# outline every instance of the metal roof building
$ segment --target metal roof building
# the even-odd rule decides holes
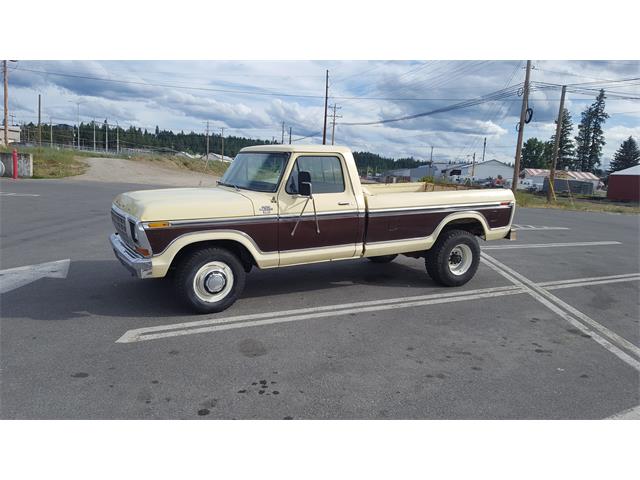
[[[640,164],[632,167],[611,173],[609,177],[607,194],[607,198],[614,200],[640,202]]]

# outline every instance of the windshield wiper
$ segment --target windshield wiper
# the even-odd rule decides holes
[[[232,187],[236,189],[236,191],[239,191],[240,189],[237,185],[233,184],[226,183],[224,182],[218,181],[217,184],[220,185],[230,187]]]

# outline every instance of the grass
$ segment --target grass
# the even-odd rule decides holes
[[[546,196],[521,191],[516,192],[516,203],[518,207],[541,208],[548,208],[578,211],[597,212],[604,212],[634,214],[640,213],[640,205],[631,203],[631,204],[618,203],[604,200],[593,201],[585,198],[575,197],[573,199],[558,196],[556,201],[547,204]]]
[[[85,172],[87,167],[85,163],[78,159],[78,153],[72,150],[62,149],[54,149],[42,147],[20,147],[19,153],[31,153],[33,156],[33,178],[38,178],[42,179],[51,178],[62,178],[72,176],[79,175]],[[12,149],[1,148],[5,152],[10,152]]]

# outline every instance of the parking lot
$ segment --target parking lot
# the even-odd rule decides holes
[[[114,258],[107,239],[112,230],[108,209],[115,194],[145,186],[62,180],[0,181],[2,313],[0,361],[2,366],[1,417],[28,419],[174,419],[602,419],[636,408],[640,403],[640,278],[639,225],[637,216],[519,208],[515,216],[518,240],[483,243],[483,260],[475,279],[457,290],[436,286],[426,274],[423,261],[401,257],[386,266],[358,260],[263,271],[252,270],[243,297],[230,309],[218,315],[192,316],[173,297],[171,284],[163,280],[136,280]],[[59,261],[39,268],[13,269]]]

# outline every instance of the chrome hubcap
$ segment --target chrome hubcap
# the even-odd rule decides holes
[[[199,268],[194,277],[193,284],[194,291],[197,297],[204,302],[213,303],[220,301],[226,297],[232,289],[234,281],[233,273],[231,269],[226,263],[218,261],[214,261],[206,264]]]
[[[205,280],[205,287],[208,292],[214,294],[219,292],[223,289],[227,282],[226,277],[224,273],[216,271],[208,274]]]
[[[448,262],[451,273],[458,276],[462,275],[468,271],[472,263],[473,255],[470,247],[464,244],[459,244],[454,247],[450,253]]]

